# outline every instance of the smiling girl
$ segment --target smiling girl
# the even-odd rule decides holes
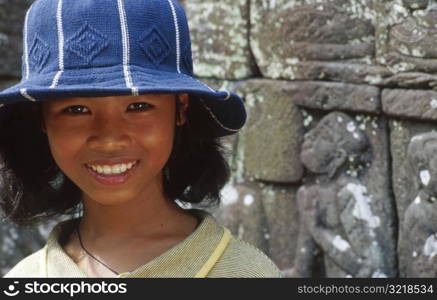
[[[242,99],[234,93],[213,90],[193,77],[190,39],[185,13],[176,0],[86,0],[80,1],[36,0],[26,14],[23,36],[23,77],[20,83],[0,93],[0,102],[5,105],[0,109],[1,127],[9,129],[0,131],[0,153],[3,159],[1,195],[1,206],[9,220],[18,224],[26,224],[80,210],[80,217],[61,222],[52,230],[44,247],[19,262],[5,277],[279,277],[280,273],[272,261],[256,248],[235,238],[208,213],[198,209],[182,209],[176,202],[212,205],[219,203],[221,189],[229,178],[229,170],[218,138],[235,133],[245,124],[246,115]]]

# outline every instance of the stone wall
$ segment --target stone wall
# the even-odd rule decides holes
[[[434,215],[436,194],[437,158],[437,137],[433,134],[437,111],[437,51],[435,39],[437,32],[437,0],[183,0],[190,23],[196,76],[215,88],[235,91],[244,96],[249,120],[240,134],[223,140],[229,148],[229,159],[233,172],[232,180],[223,190],[223,204],[214,214],[237,236],[257,246],[272,258],[287,277],[412,277],[437,275],[437,219]],[[21,24],[28,1],[0,0],[0,89],[18,80]],[[46,233],[43,229],[34,246],[15,229],[4,223],[0,240],[2,271],[43,242]]]

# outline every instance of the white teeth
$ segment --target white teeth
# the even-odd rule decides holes
[[[112,168],[112,172],[115,173],[121,173],[121,166],[113,166]]]
[[[111,167],[105,165],[104,167],[103,165],[103,173],[106,174],[110,174],[111,172]]]
[[[132,168],[137,162],[131,162],[127,164],[119,164],[111,166],[105,165],[102,166],[98,165],[86,165],[88,166],[98,173],[107,175],[114,174],[120,174]]]

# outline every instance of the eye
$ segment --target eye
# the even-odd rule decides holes
[[[154,106],[144,102],[138,102],[136,103],[132,103],[128,106],[128,110],[141,111],[145,111],[150,109]]]
[[[77,105],[75,106],[71,106],[64,109],[63,112],[70,114],[78,114],[89,113],[89,109],[88,108],[84,106]]]

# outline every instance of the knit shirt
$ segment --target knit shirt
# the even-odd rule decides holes
[[[122,273],[117,277],[136,278],[188,278],[197,277],[220,278],[244,278],[281,277],[280,272],[274,263],[262,252],[253,246],[232,236],[226,228],[219,225],[210,214],[203,212],[198,214],[201,224],[185,239],[162,254],[141,266],[131,272]],[[50,233],[46,245],[36,252],[23,259],[3,277],[58,277],[81,278],[87,277],[87,275],[64,250],[59,242],[64,226],[69,226],[78,219],[71,219],[57,224]]]

